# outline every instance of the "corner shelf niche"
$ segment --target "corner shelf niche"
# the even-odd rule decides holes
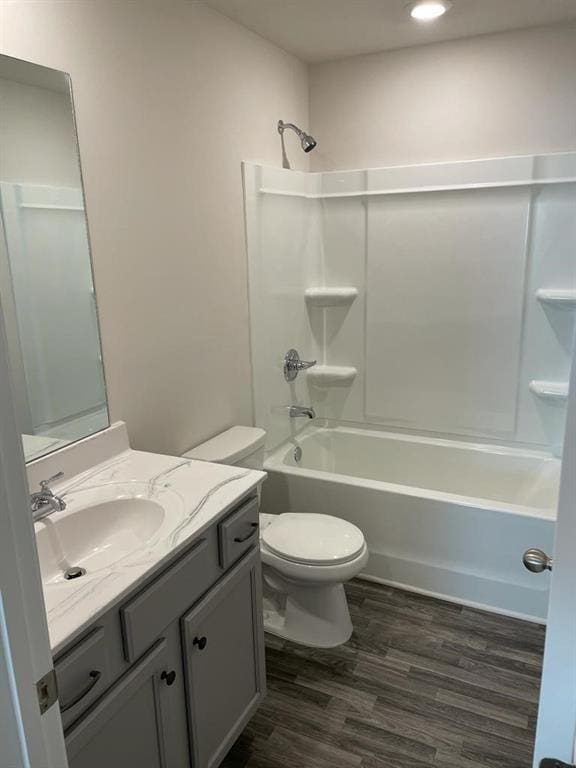
[[[305,294],[305,299],[308,305],[320,307],[343,306],[352,304],[358,295],[358,289],[354,287],[315,287],[306,289]]]
[[[529,383],[530,390],[537,396],[544,399],[560,402],[566,402],[568,397],[568,383],[534,380]]]
[[[307,371],[307,376],[313,385],[322,388],[342,386],[348,386],[353,382],[357,375],[357,370],[355,367],[322,365],[317,365]]]
[[[576,309],[576,290],[560,289],[540,289],[536,291],[536,298],[542,303],[562,309],[568,309],[572,310]]]

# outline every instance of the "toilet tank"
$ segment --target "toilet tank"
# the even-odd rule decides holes
[[[240,466],[255,469],[261,469],[263,465],[266,434],[265,430],[256,427],[234,426],[197,446],[184,454],[184,458]]]

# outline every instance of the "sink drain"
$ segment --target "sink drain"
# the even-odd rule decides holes
[[[86,570],[81,567],[72,567],[65,571],[64,576],[65,580],[73,580],[78,578],[86,574]]]

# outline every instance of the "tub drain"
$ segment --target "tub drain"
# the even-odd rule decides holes
[[[65,580],[73,580],[78,578],[86,574],[86,570],[81,567],[71,567],[65,571],[64,576]]]

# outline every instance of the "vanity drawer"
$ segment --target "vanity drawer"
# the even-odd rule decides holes
[[[256,496],[248,500],[226,518],[218,527],[220,564],[223,569],[227,569],[255,544],[259,543],[259,501]]]
[[[141,656],[152,644],[172,621],[179,619],[186,610],[207,591],[220,575],[217,554],[217,544],[214,530],[210,530],[181,558],[120,610],[125,658],[130,662]]]
[[[58,686],[60,708],[64,727],[68,726],[81,715],[84,710],[98,698],[106,689],[110,683],[110,674],[107,651],[106,635],[103,627],[98,626],[55,663],[55,670]]]

